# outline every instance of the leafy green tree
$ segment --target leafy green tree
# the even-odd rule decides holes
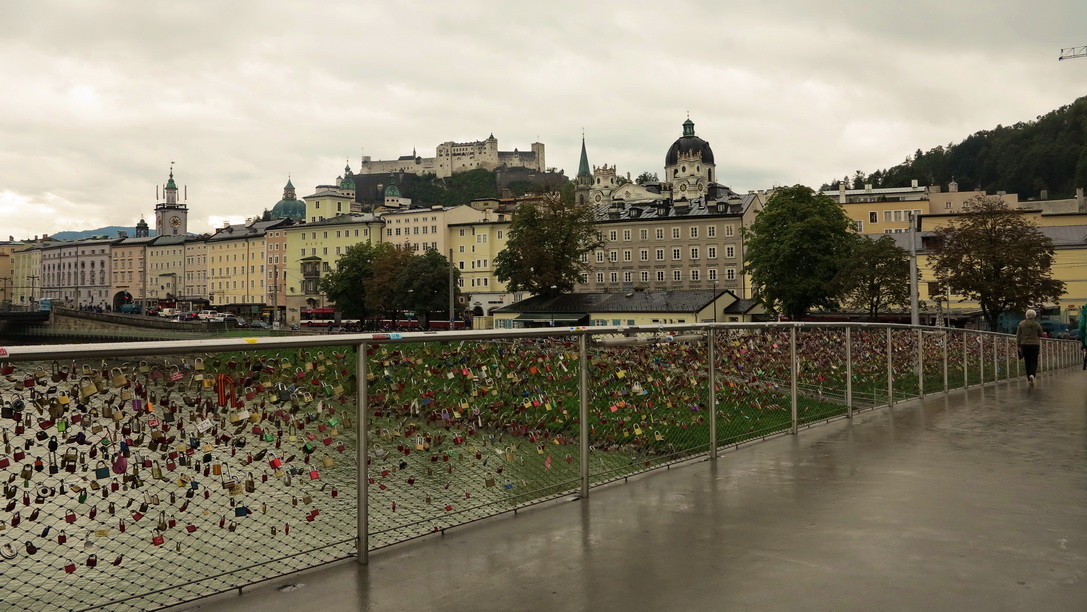
[[[411,248],[406,244],[379,243],[374,249],[372,272],[366,294],[366,306],[372,312],[380,312],[391,313],[397,309],[398,302],[397,285],[400,274],[409,266],[415,256]]]
[[[634,182],[639,185],[643,185],[647,183],[654,183],[659,182],[658,174],[647,171],[644,171],[636,177]]]
[[[834,307],[838,292],[837,277],[848,261],[854,229],[853,223],[839,204],[829,197],[817,195],[809,186],[797,185],[776,190],[750,227],[742,229],[746,247],[744,272],[748,275],[759,299],[770,310],[783,313],[794,320],[801,319],[812,307]]]
[[[854,239],[850,257],[850,264],[840,269],[837,281],[842,303],[852,308],[866,310],[870,319],[875,320],[882,309],[896,306],[907,307],[910,301],[909,268],[909,252],[896,245],[894,239],[885,235],[876,240],[857,235]]]
[[[410,261],[399,273],[396,283],[396,303],[401,309],[424,313],[428,322],[432,319],[431,312],[448,312],[450,280],[450,261],[436,250],[428,250],[421,255],[413,256]],[[454,268],[453,277],[454,305],[459,303],[460,291],[457,281],[461,273]]]
[[[602,236],[595,224],[595,210],[589,205],[581,206],[568,202],[560,194],[548,193],[538,200],[521,203],[512,216],[506,246],[494,259],[495,273],[499,281],[507,283],[510,291],[525,291],[538,295],[554,295],[572,290],[582,274],[589,272],[589,263],[582,263],[582,256],[603,245]]]
[[[1046,236],[1019,211],[1008,208],[999,196],[975,196],[964,205],[964,214],[955,217],[950,224],[937,231],[930,263],[938,282],[953,293],[977,302],[990,328],[995,330],[1001,313],[1020,310],[1048,301],[1056,302],[1064,292],[1065,283],[1051,277],[1055,251],[1051,240]]]
[[[367,307],[367,291],[371,283],[376,248],[368,243],[361,243],[352,246],[338,259],[335,269],[323,275],[319,283],[319,290],[331,300],[345,317],[363,319],[369,314]]]

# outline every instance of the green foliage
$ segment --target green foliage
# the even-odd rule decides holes
[[[957,144],[936,147],[926,152],[919,149],[899,165],[866,175],[859,170],[852,179],[854,189],[870,183],[875,187],[905,187],[914,179],[936,185],[945,185],[953,180],[958,182],[963,190],[978,189],[992,192],[1000,190],[1019,194],[1021,198],[1037,197],[1041,189],[1046,189],[1050,198],[1072,197],[1076,187],[1087,187],[1087,97],[1083,97],[1070,104],[1027,122],[975,133]],[[839,181],[832,181],[825,188],[836,189]]]
[[[339,258],[335,269],[323,275],[319,283],[319,290],[336,304],[337,309],[347,318],[365,318],[368,313],[366,305],[366,293],[373,275],[373,266],[376,248],[368,243],[361,243],[352,246]]]
[[[636,178],[634,182],[639,185],[643,185],[647,183],[653,183],[660,182],[657,173],[652,173],[648,171],[644,171],[639,175]]]
[[[530,181],[519,180],[510,182],[507,188],[509,189],[513,196],[518,197],[530,194],[534,194],[538,195],[546,192],[546,187],[540,184],[534,183]]]
[[[434,250],[429,250],[421,255],[413,256],[401,270],[396,280],[397,303],[400,309],[426,313],[441,311],[448,311],[450,281],[449,283],[450,262],[445,256]],[[457,281],[461,272],[453,268],[453,279],[454,304],[458,303],[460,292]]]
[[[374,248],[373,269],[367,290],[366,299],[367,308],[372,312],[391,312],[396,309],[398,300],[397,289],[398,280],[401,274],[408,266],[415,256],[411,248],[406,244],[381,243]]]
[[[938,231],[930,262],[938,282],[952,292],[978,302],[991,329],[996,329],[1001,313],[1021,310],[1048,301],[1056,302],[1064,292],[1064,283],[1051,277],[1055,251],[1051,240],[1025,218],[1021,211],[1008,209],[999,196],[978,196],[967,202],[965,214],[956,217],[952,223]]]
[[[890,236],[885,235],[876,240],[863,236],[854,236],[849,264],[839,271],[837,282],[842,303],[852,308],[865,310],[873,321],[882,309],[897,306],[905,307],[909,305],[909,253],[896,245]]]
[[[521,203],[511,218],[506,247],[494,258],[495,273],[499,281],[507,283],[510,291],[525,291],[539,295],[551,295],[571,291],[581,275],[589,271],[589,263],[582,263],[582,255],[589,253],[603,244],[602,236],[595,225],[595,210],[590,206],[577,206],[558,194],[550,193],[538,200]]]
[[[476,169],[465,172],[459,172],[446,179],[447,192],[445,206],[453,206],[470,203],[475,198],[498,198],[498,193],[494,173],[484,169]]]
[[[814,307],[833,307],[838,293],[837,277],[848,261],[853,243],[853,224],[842,207],[829,197],[816,195],[810,187],[797,185],[776,190],[750,227],[742,230],[746,241],[745,270],[760,301],[770,310],[783,313],[796,321]]]

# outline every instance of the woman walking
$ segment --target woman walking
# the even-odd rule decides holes
[[[1019,323],[1016,332],[1018,348],[1025,362],[1025,368],[1029,385],[1034,386],[1037,372],[1040,347],[1040,340],[1044,331],[1036,319],[1037,313],[1032,309],[1028,309],[1025,314],[1025,319]]]

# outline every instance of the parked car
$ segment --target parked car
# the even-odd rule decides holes
[[[145,314],[149,316],[157,316],[161,313],[161,309],[157,307],[151,307],[146,310]]]
[[[243,327],[242,319],[240,319],[237,317],[228,315],[220,318],[219,321],[226,323],[230,327]]]
[[[269,330],[273,328],[267,323],[263,321],[259,320],[254,320],[249,323],[249,327],[255,329]]]
[[[183,314],[178,315],[182,321],[192,321],[199,320],[198,314],[194,312],[181,313]]]

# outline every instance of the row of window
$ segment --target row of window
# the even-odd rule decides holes
[[[403,234],[400,228],[386,228],[386,235],[389,236],[412,235],[412,234],[416,235],[420,234],[420,227],[418,226],[412,228],[403,228]],[[438,230],[436,225],[429,226],[429,233],[434,234],[438,234]],[[422,226],[422,234],[428,234],[428,226]]]
[[[606,252],[607,261],[614,263],[619,261],[620,251],[613,249]],[[724,250],[724,258],[731,259],[736,258],[736,250],[734,246],[726,246]],[[689,247],[689,259],[694,260],[700,259],[700,247]],[[642,262],[649,262],[649,249],[640,249],[638,253],[638,260]],[[711,246],[706,249],[707,259],[716,259],[718,255],[717,247]],[[682,248],[671,248],[672,261],[682,260]],[[622,252],[622,261],[627,262],[633,261],[633,251],[625,248]],[[665,261],[666,249],[657,248],[654,253],[656,261]],[[605,263],[605,251],[595,251],[596,263]],[[587,255],[583,253],[582,262],[587,262]]]
[[[689,226],[688,231],[688,237],[697,239],[700,235],[700,226]],[[717,226],[712,225],[705,226],[707,238],[713,238],[717,237]],[[670,233],[672,239],[682,239],[682,227],[672,227]],[[631,241],[633,234],[632,229],[623,229],[621,233],[623,241]],[[726,225],[724,228],[724,237],[733,237],[735,230],[733,225]],[[649,239],[649,228],[644,228],[639,230],[639,239],[644,241]],[[655,228],[655,239],[661,240],[665,239],[665,228]],[[608,237],[610,241],[617,241],[619,236],[619,230],[609,230]]]
[[[922,213],[922,209],[914,209],[912,210],[887,210],[883,211],[883,222],[887,223],[894,222],[909,222],[909,215],[911,212],[916,216]],[[869,211],[869,223],[879,223],[879,215],[877,211]]]
[[[635,273],[639,282],[646,283],[650,282],[651,276],[657,282],[666,282],[669,271],[664,270],[644,271],[628,271],[622,272],[622,282],[630,283],[635,281]],[[601,284],[606,282],[615,283],[619,282],[620,272],[595,272],[596,283]],[[671,281],[680,282],[684,280],[684,270],[674,268],[671,272]],[[724,273],[724,280],[729,281],[736,280],[737,272],[735,268],[725,268]],[[701,281],[702,271],[698,269],[692,269],[687,272],[690,281]],[[706,279],[712,281],[718,280],[718,271],[715,267],[706,271]],[[583,275],[580,281],[584,284],[588,284],[588,277]]]

